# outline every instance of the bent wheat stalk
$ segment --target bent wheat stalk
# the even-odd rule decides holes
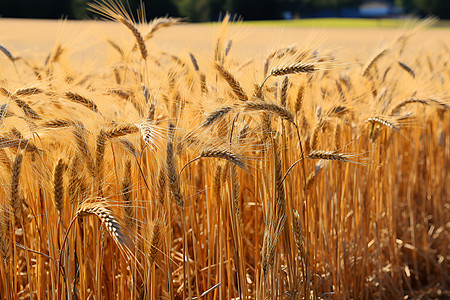
[[[245,170],[245,167],[243,162],[240,156],[230,151],[222,149],[214,149],[208,148],[203,150],[201,154],[197,157],[191,160],[185,164],[182,168],[179,173],[181,174],[181,173],[187,166],[193,162],[202,158],[217,158],[224,159],[228,161]]]
[[[66,243],[71,229],[76,220],[80,217],[88,216],[93,215],[97,216],[105,227],[115,243],[126,257],[132,257],[132,253],[129,247],[129,243],[130,239],[126,235],[122,228],[118,219],[114,215],[110,209],[102,202],[98,201],[93,202],[85,201],[79,207],[76,213],[68,227],[62,244],[58,259],[58,265],[57,286],[59,289],[60,274],[62,266],[61,263],[61,259],[63,255]]]
[[[298,162],[304,159],[304,153],[298,126],[297,125],[294,120],[294,116],[292,112],[287,108],[276,104],[269,103],[251,102],[247,102],[244,107],[248,110],[255,111],[266,111],[271,112],[275,114],[281,118],[293,124],[296,129],[297,137],[298,137],[299,145],[301,153],[301,159],[296,162]],[[302,166],[304,181],[304,190],[306,195],[306,174],[305,165],[303,162]]]

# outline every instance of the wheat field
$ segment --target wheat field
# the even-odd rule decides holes
[[[0,41],[0,249],[0,299],[436,299],[449,297],[450,198],[448,192],[450,157],[450,50],[445,31],[426,29],[428,20],[401,30],[363,30],[338,36],[332,31],[329,38],[305,38],[294,45],[267,39],[269,29],[253,29],[232,23],[228,15],[217,25],[188,25],[185,20],[166,17],[146,22],[135,21],[117,2],[99,1],[91,9],[113,22],[74,23],[71,34],[66,33],[71,22],[61,22],[54,42],[55,22],[45,21],[14,27],[15,21],[0,20],[16,29],[2,34],[11,44]],[[382,33],[390,37],[384,44],[377,44]],[[99,26],[97,31],[84,30],[90,26]],[[435,43],[423,43],[426,36]],[[179,47],[188,40],[192,46]],[[31,32],[40,30],[39,39]],[[53,42],[51,51],[44,50]]]

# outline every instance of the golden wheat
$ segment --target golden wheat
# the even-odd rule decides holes
[[[447,246],[449,142],[450,117],[448,92],[450,51],[444,46],[417,45],[407,32],[371,57],[355,47],[349,59],[340,51],[301,45],[282,47],[244,59],[238,36],[228,35],[236,29],[226,14],[210,52],[169,47],[159,39],[169,26],[185,23],[181,19],[161,18],[148,23],[142,15],[136,23],[120,2],[99,0],[91,8],[112,21],[129,36],[128,40],[109,35],[95,41],[107,47],[92,48],[86,43],[80,44],[88,54],[100,52],[89,64],[71,54],[74,47],[60,39],[49,52],[28,54],[29,50],[0,45],[0,182],[0,255],[0,298],[79,299],[190,299],[197,298],[226,299],[274,299],[286,297],[301,299],[392,299],[448,297]],[[166,32],[176,36],[178,27]],[[349,60],[342,68],[336,61]],[[425,35],[439,34],[430,28]]]

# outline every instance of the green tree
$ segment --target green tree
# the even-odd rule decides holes
[[[70,17],[76,19],[83,19],[87,17],[87,0],[71,0],[70,6],[71,14],[70,12]]]
[[[228,0],[224,6],[226,10],[236,14],[243,17],[244,20],[273,19],[277,19],[281,18],[281,14],[283,6],[283,1],[277,0]]]
[[[158,17],[166,16],[167,15],[173,17],[179,16],[178,10],[174,0],[168,0],[164,1],[158,0],[148,0],[144,1],[145,12],[148,20]]]
[[[182,16],[188,17],[190,21],[210,21],[216,19],[223,7],[224,0],[175,0],[179,15]]]
[[[13,1],[0,1],[0,13],[2,17],[14,17],[37,18],[48,18],[52,19],[57,18],[66,17],[70,15],[70,2],[67,0],[63,1],[57,0],[17,0]]]
[[[427,14],[431,14],[436,15],[442,18],[450,18],[450,1],[448,0],[414,0],[414,3],[420,12]]]

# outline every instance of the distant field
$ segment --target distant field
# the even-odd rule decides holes
[[[380,27],[376,28],[376,20],[346,19],[310,19],[306,20],[280,21],[249,21],[230,26],[230,32],[233,36],[233,44],[232,52],[240,57],[247,58],[265,54],[275,48],[288,45],[308,43],[312,41],[321,41],[323,48],[333,49],[343,58],[366,57],[370,55],[379,44],[395,39],[412,26],[411,22],[402,26],[398,20],[382,20]],[[35,56],[50,52],[57,41],[74,46],[69,49],[72,55],[88,56],[92,63],[96,63],[105,58],[103,54],[107,49],[106,39],[113,35],[122,41],[131,39],[127,32],[118,24],[109,22],[91,21],[69,21],[18,19],[0,19],[0,44],[7,46],[11,51],[18,51],[20,55]],[[151,48],[155,51],[163,51],[176,53],[183,49],[190,51],[197,51],[205,55],[210,54],[214,47],[212,41],[218,33],[218,27],[217,23],[199,24],[187,24],[180,26],[169,27],[162,32],[156,32],[149,42]],[[426,44],[439,42],[450,46],[450,41],[447,30],[439,30],[434,28],[430,30],[421,30],[411,37],[412,43]],[[92,50],[86,52],[87,46]]]
[[[285,20],[263,21],[247,21],[244,23],[248,25],[271,26],[301,27],[314,27],[337,28],[396,28],[400,27],[405,24],[405,20],[393,19],[364,19],[342,18],[309,18],[307,19]]]
[[[245,25],[264,26],[272,26],[295,27],[306,27],[329,28],[401,28],[411,23],[411,20],[395,19],[367,19],[345,18],[310,18],[306,19],[286,20],[258,21],[245,21]],[[445,28],[450,27],[450,21],[446,20],[440,20],[433,25],[434,28],[445,27]]]

